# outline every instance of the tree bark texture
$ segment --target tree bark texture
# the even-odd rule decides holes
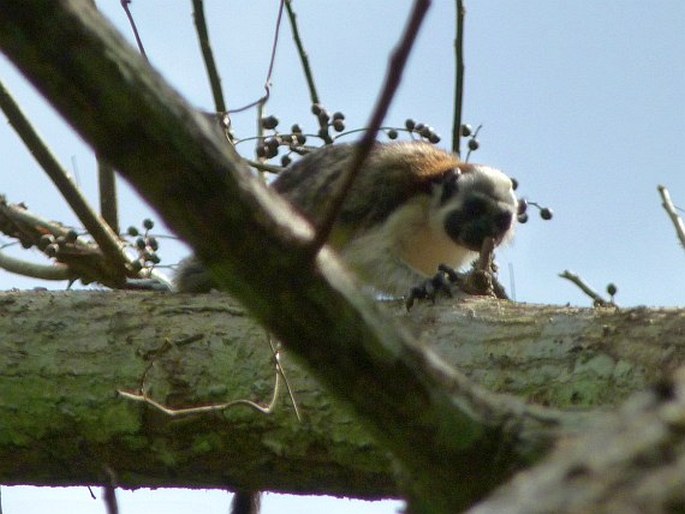
[[[9,0],[0,8],[0,48],[105,161],[121,172],[178,234],[189,242],[222,287],[232,294],[292,352],[302,358],[328,391],[351,406],[404,472],[404,486],[416,512],[453,512],[495,487],[522,463],[541,457],[565,422],[554,416],[541,416],[519,402],[495,400],[473,385],[460,373],[439,363],[430,352],[420,346],[369,298],[361,295],[354,281],[328,249],[313,249],[313,230],[281,199],[252,176],[232,148],[219,138],[207,121],[178,96],[85,0]],[[479,467],[455,468],[454,462],[478,458]],[[547,436],[528,440],[533,425]]]
[[[281,393],[275,413],[267,416],[241,405],[217,413],[170,417],[145,404],[119,397],[117,390],[137,391],[143,385],[151,398],[173,408],[192,407],[243,398],[266,403],[274,386],[274,369],[265,331],[228,294],[202,295],[117,292],[34,293],[5,293],[0,296],[0,477],[0,482],[57,485],[106,482],[109,467],[123,486],[255,487],[286,492],[338,494],[369,498],[398,495],[389,458],[348,410],[338,403],[286,352],[282,361],[304,420],[298,422],[287,394]],[[471,298],[432,305],[421,303],[407,314],[400,302],[385,305],[402,323],[450,364],[501,393],[513,393],[557,407],[604,406],[620,403],[627,394],[642,390],[684,359],[685,345],[678,336],[685,327],[681,311],[633,309],[622,311],[523,305],[488,299]],[[588,425],[581,415],[560,437]],[[477,468],[478,461],[454,464]]]
[[[307,492],[351,492],[358,475],[377,478],[373,489],[382,495],[395,493],[385,459],[365,461],[360,447],[375,449],[377,455],[391,454],[414,512],[454,512],[474,503],[522,467],[541,458],[554,442],[587,426],[587,418],[578,413],[532,407],[515,398],[491,395],[439,358],[456,359],[457,368],[497,390],[511,390],[548,405],[600,405],[629,393],[631,384],[643,385],[680,362],[680,314],[634,310],[623,313],[574,313],[572,321],[551,309],[542,317],[519,314],[490,341],[476,336],[471,344],[451,351],[416,342],[402,324],[358,291],[353,280],[328,250],[312,252],[312,230],[280,199],[252,177],[234,151],[216,136],[207,122],[166,85],[85,0],[7,0],[0,10],[0,48],[106,162],[114,166],[154,205],[167,223],[192,245],[222,287],[234,294],[251,314],[281,339],[289,353],[301,359],[323,387],[294,388],[306,414],[331,425],[325,430],[295,424],[287,402],[273,417],[259,417],[238,407],[222,415],[171,419],[116,397],[116,388],[135,388],[147,370],[150,395],[175,406],[268,394],[268,376],[249,376],[233,385],[230,379],[242,377],[241,358],[256,351],[226,344],[230,336],[196,341],[193,334],[175,339],[176,333],[157,327],[150,310],[157,303],[184,301],[184,297],[152,297],[133,314],[116,312],[64,323],[70,313],[82,311],[98,297],[76,296],[74,305],[48,317],[50,303],[43,305],[45,320],[37,326],[38,348],[18,344],[1,357],[11,359],[2,370],[9,382],[0,399],[12,415],[0,422],[11,460],[3,460],[2,480],[32,468],[47,478],[59,472],[71,482],[83,468],[95,482],[105,468],[115,469],[124,484],[233,485]],[[429,314],[435,335],[425,332],[424,341],[447,340],[460,344],[505,313],[504,303],[488,311],[479,304],[471,310]],[[357,455],[354,472],[327,458],[329,452],[341,458],[347,430],[358,430],[360,419],[379,446],[362,437],[348,449]],[[324,388],[354,412],[345,421],[318,400]],[[96,333],[95,319],[115,330],[108,336],[81,344],[85,356],[69,343]],[[606,347],[607,341],[646,339],[657,326],[658,344]],[[533,345],[523,349],[513,332],[538,334]],[[200,372],[191,365],[210,361],[221,366],[213,375]],[[12,321],[21,319],[11,300],[4,305]],[[52,339],[43,331],[57,327],[68,331]],[[101,376],[90,365],[91,360],[109,371]],[[457,333],[449,332],[459,319],[467,324]],[[31,467],[47,454],[52,464]],[[500,370],[492,373],[481,368],[488,362]],[[18,341],[32,339],[27,326]],[[127,323],[135,326],[135,334],[124,334]],[[172,349],[157,352],[168,338]],[[359,484],[358,496],[372,495]],[[326,481],[324,471],[341,475]],[[250,450],[253,458],[246,463],[243,452]],[[306,480],[313,471],[324,476]],[[222,309],[223,316],[241,317]]]

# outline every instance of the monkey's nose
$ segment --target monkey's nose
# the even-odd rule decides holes
[[[498,214],[494,216],[493,224],[495,228],[495,234],[492,236],[499,236],[503,234],[508,231],[512,224],[513,218],[513,214],[509,212],[503,212]]]

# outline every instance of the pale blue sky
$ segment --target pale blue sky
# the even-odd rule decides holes
[[[553,222],[543,222],[531,211],[531,222],[519,228],[514,244],[499,253],[503,284],[509,286],[509,266],[515,271],[517,300],[536,303],[589,305],[589,300],[556,274],[568,267],[602,291],[608,281],[617,284],[619,305],[682,305],[685,301],[685,255],[660,204],[656,185],[667,185],[675,202],[685,206],[685,9],[683,0],[611,0],[597,1],[540,0],[467,0],[465,120],[474,125],[482,123],[481,148],[470,160],[499,167],[520,181],[520,193],[555,210]],[[364,126],[384,75],[388,54],[401,32],[411,3],[406,0],[294,1],[322,101],[332,111],[344,111],[348,128]],[[234,108],[254,100],[262,93],[277,9],[275,0],[231,1],[206,0],[211,35],[228,104]],[[402,126],[407,116],[434,126],[448,148],[451,129],[453,86],[454,1],[441,0],[432,5],[386,125]],[[191,1],[136,0],[131,6],[153,65],[197,108],[211,109],[212,101],[192,24]],[[0,125],[0,153],[3,157],[1,193],[14,202],[24,202],[42,216],[76,223],[56,192],[6,124]],[[13,93],[62,162],[75,173],[85,192],[94,200],[95,184],[94,162],[90,151],[58,121],[6,61],[0,57],[0,78]],[[284,128],[296,122],[311,132],[315,128],[301,71],[286,22],[282,30],[268,112],[278,116]],[[123,226],[154,214],[131,195],[122,197]],[[128,38],[131,34],[118,0],[98,0],[99,7]],[[235,134],[244,138],[254,133],[254,112],[234,117]],[[0,289],[40,285],[0,271]],[[163,257],[170,264],[186,252],[180,245],[167,244]],[[319,512],[318,504],[304,504],[290,512]],[[4,488],[3,505],[11,514],[12,490]],[[167,504],[158,510],[154,503],[143,508],[148,512],[172,512]],[[267,502],[265,512],[283,512],[276,504]],[[141,508],[123,506],[126,513],[143,512]],[[239,148],[248,156],[253,148],[247,143]],[[92,505],[87,512],[105,512]],[[225,512],[222,499],[216,512]]]

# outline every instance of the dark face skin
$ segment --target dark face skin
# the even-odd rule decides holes
[[[469,196],[460,207],[449,213],[444,222],[446,232],[455,242],[474,251],[480,250],[484,240],[489,237],[493,238],[496,244],[500,243],[512,226],[515,212],[515,206],[510,199],[499,199],[484,192],[472,191]]]

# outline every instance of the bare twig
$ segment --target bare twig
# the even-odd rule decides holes
[[[97,159],[98,167],[98,175],[100,202],[100,211],[103,219],[107,223],[114,233],[120,233],[119,227],[117,197],[116,182],[114,169],[101,158],[99,155]]]
[[[221,81],[216,66],[209,38],[206,21],[204,13],[204,0],[193,0],[194,17],[196,29],[199,41],[213,96],[216,112],[221,113],[226,112],[226,106],[223,95],[221,85]]]
[[[340,186],[333,194],[327,211],[322,218],[323,222],[317,227],[316,234],[311,244],[312,255],[315,255],[327,240],[346,196],[376,140],[379,129],[400,83],[403,71],[423,20],[431,4],[431,0],[416,0],[407,25],[398,46],[392,53],[385,82],[371,118],[368,124],[368,131],[364,133],[356,147],[354,158],[341,181]]]
[[[7,203],[4,198],[0,197],[0,230],[8,236],[18,240],[26,248],[33,247],[42,248],[40,240],[44,235],[51,235],[57,244],[61,239],[63,244],[58,244],[59,249],[53,257],[60,263],[66,264],[68,268],[67,279],[81,278],[85,283],[96,281],[113,288],[129,288],[136,285],[130,280],[122,285],[120,275],[112,270],[111,265],[106,261],[100,248],[95,244],[79,237],[71,241],[71,230],[59,223],[46,220],[30,212],[25,206]],[[28,264],[5,256],[0,262],[0,267],[24,275],[53,280],[62,280],[60,271],[51,272],[38,266],[32,267]],[[167,278],[156,270],[152,269],[140,275],[148,277],[168,288],[172,287]],[[60,268],[59,264],[53,267]],[[48,253],[47,247],[44,251]]]
[[[37,134],[9,93],[0,81],[0,107],[7,116],[8,120],[34,157],[40,164],[57,187],[64,198],[96,242],[113,268],[113,273],[120,274],[122,283],[126,275],[127,260],[123,250],[123,244],[118,237],[106,224],[102,222],[64,170]]]
[[[313,104],[321,103],[320,102],[313,76],[307,53],[301,39],[297,22],[297,17],[293,9],[291,0],[285,0],[285,6],[289,19],[293,37],[303,69],[308,86],[311,102]]]
[[[662,205],[669,216],[674,226],[678,238],[682,246],[685,248],[685,226],[681,217],[677,214],[676,209],[671,199],[669,192],[665,186],[660,185],[657,187],[662,199]]]
[[[284,169],[279,166],[275,166],[267,164],[252,160],[246,160],[247,163],[252,167],[262,172],[267,172],[273,174],[278,174]]]
[[[147,366],[142,376],[138,392],[118,391],[119,395],[130,400],[146,403],[167,415],[172,417],[190,415],[203,414],[220,411],[240,405],[246,406],[265,414],[269,414],[274,411],[281,388],[281,380],[285,383],[287,391],[291,400],[297,419],[301,421],[300,412],[280,361],[281,351],[272,341],[270,336],[269,341],[273,354],[275,373],[275,382],[272,397],[267,405],[261,405],[250,400],[240,399],[217,404],[176,409],[168,407],[147,396],[145,381],[148,373],[154,363],[152,362]],[[154,354],[158,355],[166,351],[172,346],[168,339]]]
[[[494,254],[495,242],[492,237],[486,237],[483,241],[476,266],[476,268],[482,271],[486,271],[491,272],[494,259]]]
[[[459,156],[461,155],[461,146],[460,148],[462,119],[464,76],[464,62],[463,51],[464,29],[464,19],[466,11],[463,0],[456,0],[456,25],[455,48],[455,87],[454,110],[454,115],[452,131],[452,151]]]
[[[242,405],[250,407],[264,414],[269,414],[273,412],[280,389],[280,383],[282,379],[279,364],[279,370],[276,374],[276,379],[272,397],[269,403],[265,406],[249,400],[243,399],[233,400],[225,403],[176,409],[170,408],[148,397],[146,392],[143,390],[136,393],[120,390],[118,392],[120,396],[131,400],[145,403],[170,416],[179,416],[199,414],[221,411],[238,405]]]
[[[281,377],[286,388],[286,390],[290,399],[298,421],[302,421],[301,415],[297,403],[296,399],[286,375],[283,367],[280,362],[280,358],[281,352],[280,347],[280,343],[275,343],[270,335],[268,335],[268,342],[270,346],[274,360],[275,367],[277,372]]]
[[[124,10],[126,14],[134,35],[138,48],[142,56],[147,60],[148,60],[143,44],[138,32],[136,24],[130,11],[129,6],[132,0],[120,0],[121,5]]]
[[[319,96],[317,91],[307,53],[301,39],[297,22],[297,17],[293,9],[291,0],[285,0],[286,9],[289,19],[294,41],[298,52],[308,86],[312,105],[320,104]],[[316,116],[320,128],[320,132],[326,144],[332,144],[333,140],[328,133],[328,121],[324,118],[320,116]]]
[[[18,274],[29,277],[44,280],[49,280],[62,281],[71,279],[74,273],[68,266],[60,263],[52,265],[42,265],[25,261],[11,257],[0,251],[0,268],[12,273]]]
[[[590,286],[583,281],[581,277],[567,270],[566,270],[559,274],[560,277],[569,280],[582,290],[585,294],[591,298],[595,306],[606,307],[616,305],[612,302],[608,301],[603,298]]]
[[[228,114],[242,112],[255,106],[265,103],[270,98],[271,79],[275,61],[275,57],[278,44],[284,4],[285,0],[281,0],[275,28],[270,61],[264,86],[265,91],[265,95],[253,102],[240,108],[229,110],[227,112]]]

